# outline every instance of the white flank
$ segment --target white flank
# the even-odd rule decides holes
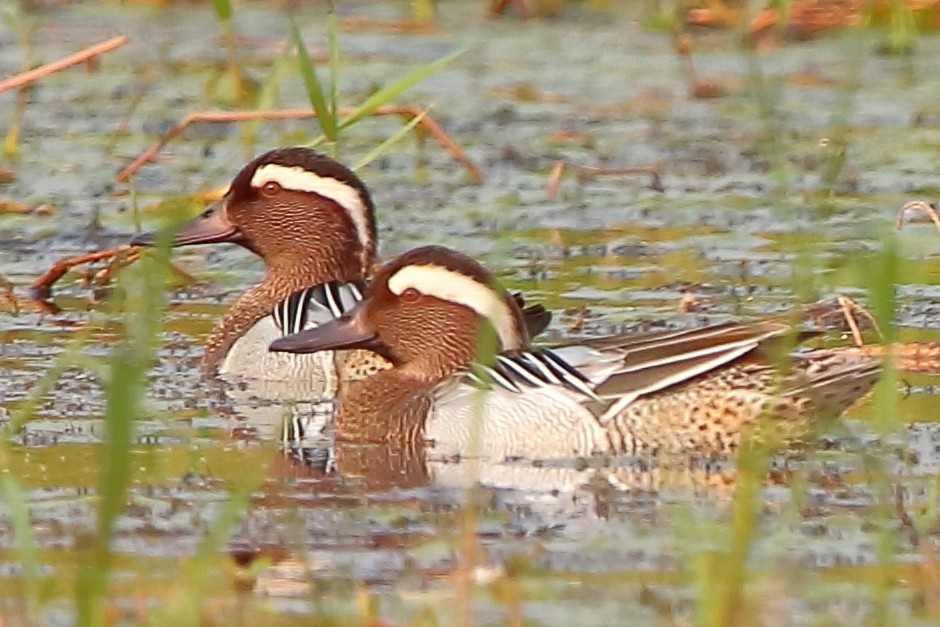
[[[492,289],[461,273],[436,265],[411,265],[403,268],[394,274],[388,281],[388,287],[394,294],[399,295],[409,288],[415,289],[422,294],[457,303],[473,310],[490,321],[497,333],[503,350],[521,349],[522,340],[517,330],[515,320],[505,300]]]
[[[302,192],[314,193],[332,200],[341,206],[346,211],[356,228],[359,239],[364,248],[368,249],[372,244],[369,228],[368,210],[359,191],[346,183],[330,177],[322,177],[301,167],[287,167],[275,164],[266,164],[256,170],[251,181],[252,188],[261,189],[267,182],[275,182],[285,189]]]

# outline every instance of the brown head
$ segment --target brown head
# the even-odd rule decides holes
[[[373,202],[365,186],[355,174],[343,165],[310,149],[301,147],[285,147],[269,151],[255,158],[238,173],[224,197],[209,207],[199,216],[181,226],[172,240],[173,246],[228,242],[238,244],[262,257],[271,274],[290,275],[304,274],[306,278],[299,288],[332,280],[351,281],[364,279],[369,276],[375,257],[376,237]],[[133,245],[153,245],[157,234],[149,233],[134,237]]]
[[[473,259],[444,247],[424,247],[410,251],[381,268],[365,292],[363,301],[345,316],[316,328],[276,340],[270,350],[300,353],[339,349],[362,348],[373,350],[392,362],[397,373],[421,382],[433,382],[469,365],[488,342],[485,338],[495,338],[497,351],[513,350],[525,347],[528,341],[522,314],[515,300],[495,283],[489,272]]]
[[[180,246],[225,242],[238,244],[262,257],[268,270],[264,279],[244,293],[224,315],[206,341],[202,364],[204,371],[214,371],[235,342],[259,320],[270,313],[275,305],[298,290],[330,281],[352,282],[369,278],[375,258],[376,234],[373,203],[364,184],[345,166],[312,150],[301,147],[285,147],[269,151],[255,158],[238,173],[225,196],[197,217],[183,224],[174,234],[171,245]],[[155,232],[134,237],[133,245],[153,245],[157,238]]]

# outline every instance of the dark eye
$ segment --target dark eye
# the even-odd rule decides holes
[[[263,193],[268,196],[272,196],[278,194],[282,189],[281,185],[274,181],[267,181],[262,188]]]
[[[407,288],[399,297],[404,301],[410,303],[416,302],[421,297],[421,293],[417,290],[413,288]]]

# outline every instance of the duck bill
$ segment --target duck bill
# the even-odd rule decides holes
[[[379,343],[375,332],[367,328],[358,321],[358,317],[353,316],[336,319],[315,328],[308,329],[295,334],[277,339],[270,345],[269,350],[277,352],[306,353],[329,350],[348,349],[376,349]]]
[[[171,247],[224,242],[238,243],[244,238],[239,228],[227,218],[223,199],[211,205],[200,215],[184,223],[176,229],[170,241]],[[138,235],[132,239],[131,245],[140,246],[155,246],[167,231],[161,230]]]

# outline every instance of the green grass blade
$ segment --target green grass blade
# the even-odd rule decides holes
[[[28,611],[28,616],[31,621],[38,621],[39,597],[39,559],[36,547],[36,538],[30,521],[29,508],[22,488],[18,482],[10,476],[4,475],[0,481],[0,487],[11,518],[15,543],[23,571],[21,579],[25,588]]]
[[[433,23],[434,15],[434,6],[432,0],[412,0],[411,16],[414,21],[421,22]]]
[[[218,575],[220,562],[228,559],[224,553],[225,543],[243,515],[249,508],[252,494],[264,484],[264,468],[249,469],[247,476],[238,485],[233,487],[228,498],[220,507],[217,515],[197,550],[193,560],[184,569],[181,578],[170,592],[170,596],[175,601],[156,610],[151,624],[164,625],[199,624],[205,601],[207,583]]]
[[[395,82],[380,89],[369,97],[351,114],[343,118],[337,126],[340,130],[349,126],[370,115],[378,108],[395,98],[415,84],[435,73],[462,55],[464,51],[461,50],[441,58],[433,62],[414,70]]]
[[[230,22],[233,13],[231,4],[229,0],[212,0],[213,7],[218,19],[223,22]]]
[[[319,146],[327,141],[328,139],[325,134],[321,134],[312,140],[304,144],[304,146],[310,148],[314,148]]]
[[[291,46],[285,46],[281,53],[276,57],[259,92],[255,105],[257,109],[272,109],[276,107],[279,88],[291,55]],[[246,122],[243,127],[242,138],[249,152],[254,152],[253,148],[259,134],[263,120],[259,119]]]
[[[353,166],[353,171],[358,170],[366,166],[400,140],[417,126],[426,116],[429,110],[425,109],[421,114],[416,116],[395,133],[372,150]]]
[[[336,141],[337,127],[335,112],[330,108],[325,100],[323,90],[312,61],[295,23],[291,22],[291,35],[297,49],[299,66],[311,104],[317,116],[324,134],[332,141]]]
[[[334,121],[338,105],[339,63],[338,28],[338,22],[332,0],[329,3],[329,12],[327,20],[327,30],[330,65],[330,101],[331,111],[334,112]]]
[[[110,356],[110,374],[104,385],[106,404],[104,419],[105,435],[101,446],[100,471],[97,490],[98,506],[96,535],[91,549],[80,558],[76,592],[77,624],[81,626],[104,625],[105,602],[113,557],[111,546],[116,522],[124,510],[130,478],[134,424],[143,412],[143,399],[147,385],[146,374],[154,353],[154,339],[162,323],[166,302],[163,286],[168,272],[170,255],[169,246],[170,232],[166,231],[151,254],[144,255],[138,263],[121,273],[114,299],[123,315],[124,327],[122,336],[115,344]]]
[[[104,599],[112,561],[111,545],[115,521],[124,508],[130,464],[130,451],[133,428],[133,421],[139,410],[142,393],[139,365],[132,346],[126,339],[113,355],[111,379],[106,386],[107,407],[105,415],[106,434],[101,453],[102,465],[98,488],[99,502],[97,520],[97,533],[91,553],[83,561],[78,581],[77,597],[79,625],[102,625]]]

